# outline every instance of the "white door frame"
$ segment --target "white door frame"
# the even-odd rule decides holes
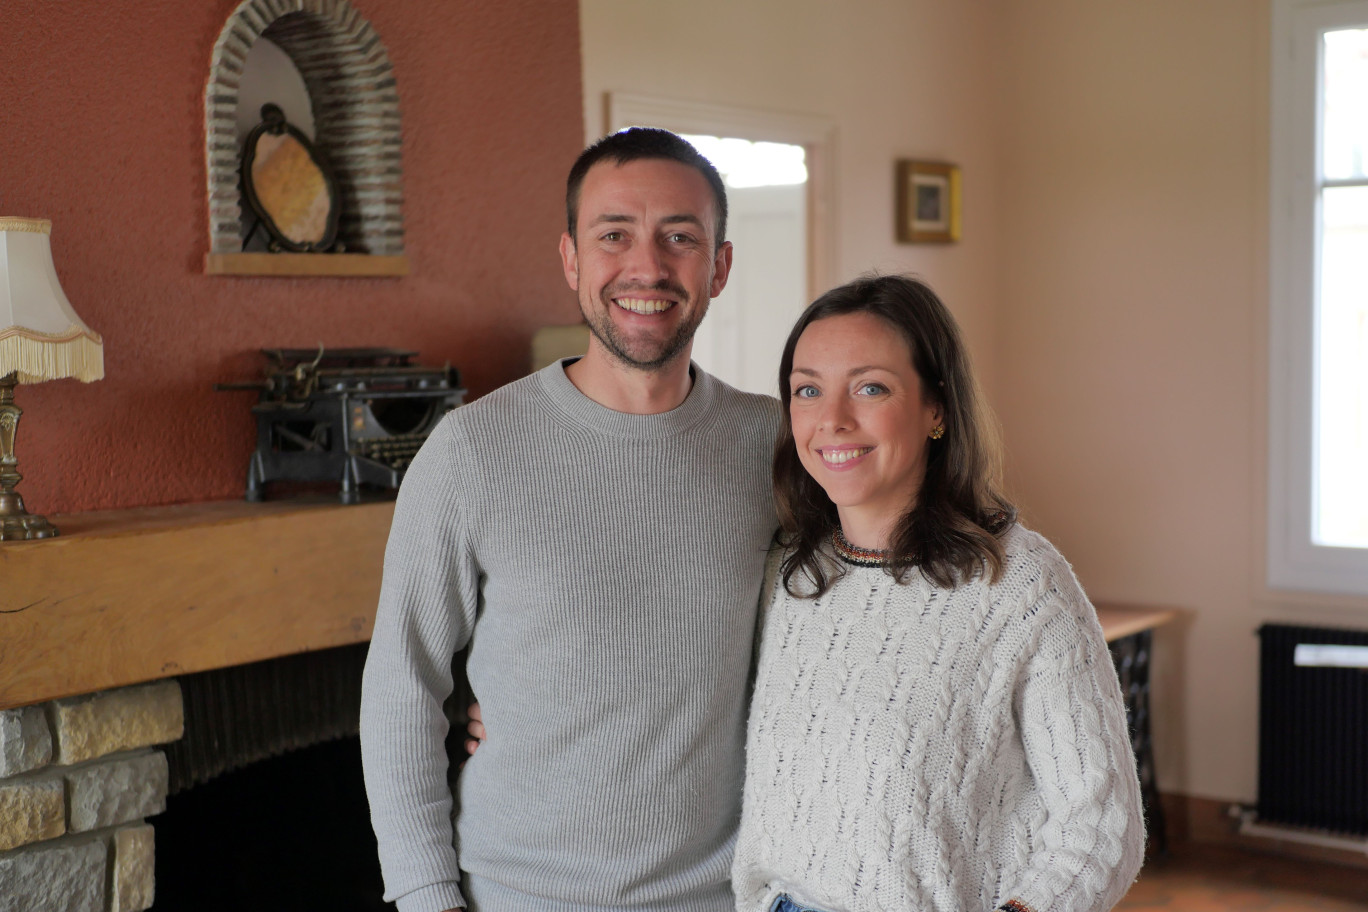
[[[691,133],[802,145],[806,149],[808,173],[808,300],[836,284],[837,243],[836,220],[836,126],[834,121],[819,116],[774,112],[626,93],[608,92],[605,96],[604,135],[635,125],[651,125],[682,133]]]

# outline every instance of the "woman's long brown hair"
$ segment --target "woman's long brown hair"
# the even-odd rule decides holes
[[[800,463],[792,430],[790,377],[796,344],[806,328],[818,320],[851,313],[869,313],[886,322],[905,339],[922,386],[922,397],[941,406],[945,430],[943,438],[930,441],[925,475],[914,503],[895,526],[888,570],[902,583],[914,567],[939,586],[952,587],[985,571],[994,582],[1000,577],[1005,556],[999,538],[1016,520],[1016,509],[1000,491],[1000,453],[996,436],[984,413],[956,322],[942,302],[925,283],[903,276],[866,276],[827,292],[806,308],[792,330],[784,348],[779,375],[783,420],[773,462],[774,495],[785,547],[790,551],[781,565],[785,587],[794,596],[815,596],[827,591],[839,575],[839,567],[823,557],[823,545],[839,525],[836,506]],[[799,591],[795,578],[801,571],[811,585]]]

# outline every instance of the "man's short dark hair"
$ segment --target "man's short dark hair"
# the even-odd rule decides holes
[[[723,180],[714,165],[686,140],[668,130],[646,127],[634,127],[604,137],[591,145],[581,153],[570,171],[567,183],[566,201],[568,233],[575,241],[580,192],[585,176],[594,165],[605,160],[621,165],[634,160],[649,159],[673,160],[693,168],[703,175],[712,190],[717,213],[715,242],[718,246],[724,241],[727,215],[727,200]]]

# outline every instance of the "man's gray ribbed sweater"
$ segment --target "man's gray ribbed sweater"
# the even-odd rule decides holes
[[[479,912],[648,909],[652,912],[722,912],[733,907],[728,875],[740,808],[748,672],[765,552],[775,525],[768,466],[779,413],[774,400],[737,392],[695,368],[694,387],[679,408],[654,416],[629,415],[606,409],[578,392],[558,363],[451,413],[410,466],[400,491],[386,555],[380,603],[364,678],[361,727],[365,776],[388,898],[404,912],[435,912],[467,903]],[[442,703],[451,691],[451,656],[469,644],[467,671],[490,735],[460,776],[454,847]]]

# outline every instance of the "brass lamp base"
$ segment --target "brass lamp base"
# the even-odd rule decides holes
[[[22,498],[19,494],[11,492],[0,494],[0,541],[41,539],[55,537],[60,533],[44,516],[29,513],[25,510]]]
[[[14,372],[0,378],[0,541],[41,539],[58,536],[58,530],[43,516],[27,513],[22,497],[13,490],[22,477],[17,470],[17,461],[14,455],[14,443],[22,410],[15,405],[13,394],[17,379]]]

